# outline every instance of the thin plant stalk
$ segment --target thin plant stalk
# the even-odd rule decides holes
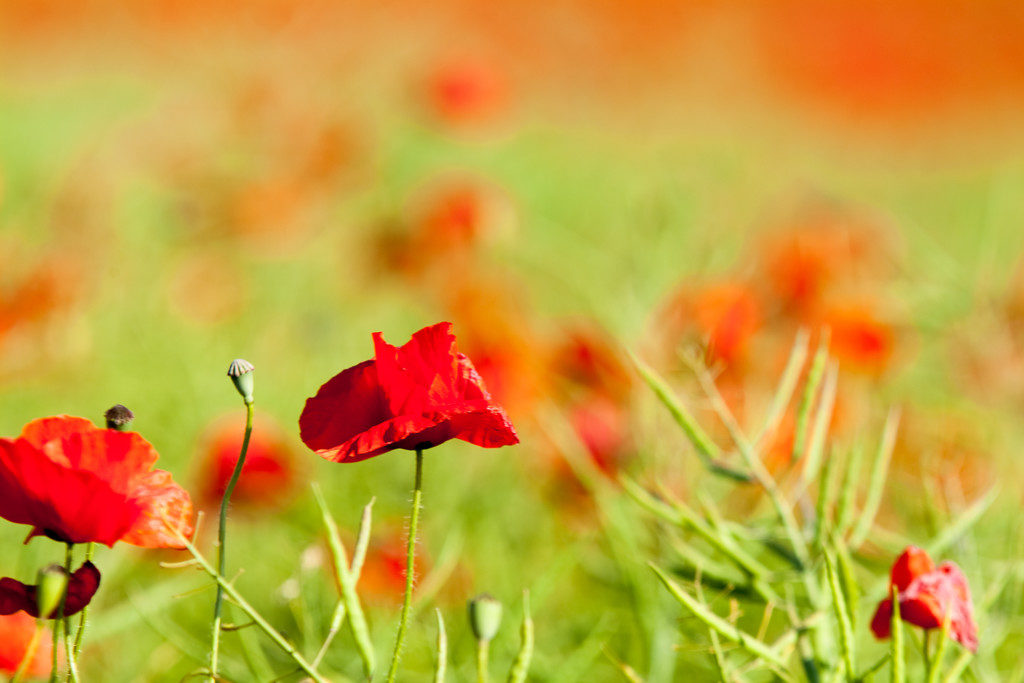
[[[444,683],[446,674],[447,660],[447,651],[448,647],[447,634],[442,614],[440,609],[435,609],[438,630],[436,648],[437,646],[437,662],[433,679],[433,683]]]
[[[88,603],[81,611],[77,630],[74,643],[73,652],[74,658],[77,659],[81,651],[85,628],[87,623]],[[86,548],[85,561],[90,561],[92,560],[95,547],[95,543],[87,543]]]
[[[927,683],[938,683],[942,663],[945,656],[948,645],[950,639],[949,635],[951,624],[952,609],[947,609],[936,650],[935,654],[930,662],[927,679]]]
[[[533,654],[535,638],[534,631],[534,623],[532,618],[528,591],[524,591],[523,602],[523,619],[520,630],[521,645],[509,672],[507,683],[524,683],[529,669]]]
[[[402,647],[410,616],[414,578],[415,556],[419,514],[422,496],[423,448],[416,448],[416,455],[415,474],[412,507],[410,519],[406,567],[406,579],[403,603],[394,651],[387,678],[387,683],[394,683],[396,676]]]
[[[41,640],[43,629],[43,621],[37,618],[35,630],[27,648],[10,682],[11,683],[19,683],[35,656],[39,644]]]
[[[350,564],[335,521],[331,515],[319,486],[314,483],[312,489],[327,531],[328,543],[335,570],[335,577],[345,610],[335,612],[339,620],[347,614],[349,623],[363,666],[366,679],[371,680],[376,664],[374,650],[365,618],[356,589],[356,585],[365,555],[371,520],[369,512],[372,506],[373,500],[365,508],[357,541],[356,554]]]
[[[489,683],[489,651],[490,641],[486,639],[478,639],[477,643],[476,654],[477,683]]]
[[[253,620],[258,627],[316,683],[329,683],[302,655],[297,648],[285,639],[238,591],[226,577],[218,572],[212,565],[186,537],[175,527],[165,520],[165,524],[172,533],[180,540],[196,561],[198,566],[217,582],[218,586],[223,588],[225,595],[229,598],[248,616]]]
[[[218,543],[218,574],[224,576],[226,569],[226,534],[227,514],[231,496],[243,469],[253,427],[254,403],[246,400],[246,420],[244,436],[239,456],[232,474],[225,489],[221,502],[219,516]],[[220,638],[224,597],[225,592],[223,584],[218,583],[214,607],[210,661],[210,670],[209,681],[216,681],[218,674],[218,666]]]

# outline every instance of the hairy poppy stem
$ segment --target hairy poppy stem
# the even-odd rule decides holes
[[[58,666],[58,655],[62,639],[67,661],[67,671],[65,680],[78,682],[77,668],[75,663],[74,654],[71,648],[69,628],[69,619],[64,615],[67,598],[67,588],[65,586],[54,621],[53,638],[53,658],[51,674],[51,681],[56,681]],[[64,568],[67,576],[70,576],[73,562],[73,544],[67,542]]]
[[[85,628],[87,622],[88,604],[83,608],[80,615],[78,628],[76,634],[73,650],[74,658],[77,659],[81,651]],[[86,547],[86,553],[85,560],[90,561],[92,560],[95,547],[95,543],[88,543]]]
[[[414,564],[418,522],[422,493],[422,476],[423,448],[416,448],[416,464],[412,508],[409,529],[406,570],[406,581],[402,611],[393,655],[387,678],[387,683],[394,683],[396,676],[402,646],[410,615],[414,575]]]
[[[223,576],[226,568],[226,533],[227,513],[231,496],[243,469],[252,431],[254,410],[252,401],[246,398],[246,422],[244,436],[239,456],[236,465],[222,497],[219,516],[218,545],[218,573]],[[218,582],[214,608],[210,662],[210,681],[217,681],[218,660],[224,596],[224,587]]]

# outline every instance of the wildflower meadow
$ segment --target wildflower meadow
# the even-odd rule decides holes
[[[390,2],[0,0],[0,659],[0,679],[21,682],[308,682],[559,683],[1024,681],[1024,475],[1024,33],[1024,14],[1013,0],[603,2]]]

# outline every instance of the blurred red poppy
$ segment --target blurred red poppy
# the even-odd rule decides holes
[[[880,374],[888,368],[895,349],[895,331],[891,326],[879,319],[870,307],[862,305],[849,305],[830,308],[821,316],[820,323],[831,330],[830,348],[846,369],[853,369],[876,375]]]
[[[165,524],[172,524],[186,537],[192,534],[192,504],[188,493],[174,482],[169,472],[151,469],[158,457],[154,448],[137,433],[98,428],[85,418],[63,415],[34,420],[25,426],[17,439],[0,439],[0,516],[12,522],[33,525],[28,538],[43,535],[64,543],[101,543],[111,546],[120,540],[143,547],[184,547]]]
[[[462,59],[441,63],[430,77],[427,86],[427,97],[434,114],[445,123],[456,125],[481,122],[493,117],[503,108],[507,94],[506,83],[499,71],[490,63],[480,60]]]
[[[68,577],[63,616],[73,616],[88,604],[98,589],[100,581],[100,573],[92,562],[87,561]],[[37,586],[25,584],[12,578],[2,578],[0,582],[0,615],[11,614],[22,611],[36,618],[54,618],[56,612],[48,615],[40,615],[37,604]]]
[[[385,342],[379,332],[374,334],[375,358],[346,369],[324,384],[315,396],[307,400],[299,420],[301,437],[304,443],[323,457],[334,462],[356,462],[399,448],[411,450],[435,446],[455,437],[488,448],[518,443],[516,432],[504,410],[494,403],[469,359],[458,352],[451,323],[442,322],[416,332],[407,344],[397,348]]]
[[[753,292],[744,284],[727,282],[720,285],[704,287],[694,295],[691,303],[693,320],[702,336],[707,339],[707,352],[709,359],[730,365],[742,359],[750,341],[762,324],[761,306]]]
[[[0,615],[0,672],[13,675],[27,657],[26,675],[33,678],[42,678],[50,675],[52,644],[49,633],[44,631],[36,641],[34,648],[32,644],[37,622],[29,615],[19,611],[9,615]]]
[[[942,628],[948,614],[950,622],[950,636],[974,653],[978,648],[977,627],[973,619],[973,607],[966,577],[955,563],[945,561],[936,568],[926,551],[910,545],[896,561],[891,569],[890,594],[893,587],[897,587],[901,620],[925,629]],[[871,622],[871,628],[876,637],[882,639],[890,637],[892,610],[892,598],[888,597],[881,601]]]
[[[272,510],[276,505],[285,501],[293,491],[299,475],[293,452],[280,428],[265,415],[257,415],[242,472],[232,496],[232,504],[260,511]],[[213,507],[219,504],[237,462],[244,433],[236,416],[227,416],[216,421],[208,430],[208,435],[202,441],[199,458],[198,500],[203,507]]]

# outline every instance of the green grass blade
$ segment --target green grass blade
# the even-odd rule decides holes
[[[797,333],[784,369],[778,384],[761,429],[753,440],[759,450],[764,446],[766,441],[772,438],[795,390],[808,354],[809,334],[804,328]]]
[[[900,614],[898,590],[894,585],[891,590],[892,612],[890,628],[891,628],[891,656],[892,660],[891,677],[891,683],[904,683],[906,679],[906,670],[903,623]]]
[[[932,556],[938,556],[975,524],[988,509],[998,496],[999,486],[993,486],[990,490],[966,509],[958,518],[948,525],[931,541],[925,546],[925,550]]]
[[[534,630],[534,624],[530,610],[529,591],[524,591],[523,602],[523,619],[520,630],[521,645],[509,672],[507,683],[524,683],[529,669],[533,654],[535,637]]]
[[[649,563],[649,565],[669,591],[679,602],[697,618],[728,641],[733,642],[746,651],[784,670],[789,665],[778,653],[765,643],[752,636],[741,631],[717,615],[695,598],[689,595],[662,570],[655,565]]]
[[[796,418],[793,447],[791,459],[794,463],[800,460],[805,454],[808,437],[808,424],[812,406],[821,384],[829,353],[830,333],[826,327],[821,333],[817,350],[811,364],[798,406]]]
[[[839,578],[834,561],[827,550],[824,555],[829,587],[832,595],[832,604],[839,627],[841,655],[846,674],[846,680],[850,682],[854,681],[856,676],[854,667],[855,653],[852,624],[848,604],[841,588]]]
[[[433,679],[434,683],[444,683],[445,680],[448,654],[448,646],[447,635],[443,618],[440,609],[435,609],[438,630],[436,643],[437,653],[437,660],[434,677]]]
[[[876,517],[883,495],[889,467],[894,449],[899,425],[901,412],[898,408],[893,408],[888,414],[879,445],[873,464],[866,496],[863,508],[857,523],[850,537],[849,546],[854,549],[859,548],[867,538]]]

